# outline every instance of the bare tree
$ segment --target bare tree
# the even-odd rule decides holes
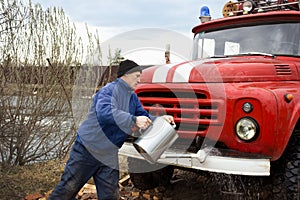
[[[1,27],[0,34],[4,34],[9,32],[8,27],[4,25],[8,24],[6,23],[11,23],[11,28],[17,28],[19,27],[21,23],[27,15],[26,13],[26,9],[22,9],[25,7],[20,7],[16,6],[17,2],[18,1],[11,1],[5,0],[7,1],[1,0],[0,15],[0,25]]]
[[[76,133],[77,123],[74,122],[72,105],[73,89],[74,82],[78,76],[78,72],[82,67],[83,62],[91,62],[87,58],[94,56],[93,65],[102,66],[101,59],[100,41],[97,34],[93,35],[87,30],[89,41],[88,45],[84,46],[81,38],[77,36],[75,27],[65,15],[63,10],[55,7],[44,11],[39,4],[33,5],[30,0],[26,5],[18,1],[0,0],[0,124],[0,163],[5,164],[16,164],[23,165],[30,162],[63,157],[68,151]],[[96,90],[97,82],[91,82],[83,87],[89,90]],[[94,77],[89,78],[83,77],[90,80],[98,80]],[[97,68],[100,75],[103,68]],[[95,69],[90,67],[88,71]],[[95,61],[95,51],[97,56]]]

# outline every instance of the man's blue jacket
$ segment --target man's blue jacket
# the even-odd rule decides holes
[[[78,133],[77,140],[97,159],[103,162],[109,162],[117,152],[119,148],[123,145],[127,137],[131,132],[131,127],[133,123],[133,116],[147,116],[154,121],[154,117],[150,115],[147,111],[145,111],[137,96],[134,92],[124,80],[118,78],[113,82],[109,83],[95,94],[93,100],[87,119],[81,124],[77,132]]]

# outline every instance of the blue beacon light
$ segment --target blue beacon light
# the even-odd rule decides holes
[[[206,22],[211,20],[211,17],[209,8],[206,6],[202,6],[204,7],[201,7],[200,11],[200,15],[199,20],[200,18],[201,22]]]

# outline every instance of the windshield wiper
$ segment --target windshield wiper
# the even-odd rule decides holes
[[[210,58],[225,58],[229,56],[227,55],[214,55],[212,56],[208,57]]]
[[[266,56],[274,58],[277,56],[272,54],[261,52],[246,52],[244,53],[235,54],[227,55],[215,55],[208,57],[211,58],[223,58],[232,57],[243,56],[248,55],[252,55],[256,56],[254,55]]]
[[[246,52],[244,53],[237,54],[235,55],[231,55],[233,56],[237,56],[252,55],[257,55],[266,56],[274,58],[277,56],[272,54],[261,52]]]

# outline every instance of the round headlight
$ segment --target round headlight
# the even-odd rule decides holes
[[[254,9],[254,5],[252,1],[245,1],[243,4],[243,10],[247,12],[249,12],[253,10]]]
[[[236,133],[239,138],[245,141],[250,141],[256,138],[258,134],[259,130],[258,124],[257,123],[254,119],[250,118],[242,118],[237,122],[236,127]]]
[[[249,113],[253,110],[253,105],[251,103],[247,102],[243,104],[242,108],[244,112]]]

